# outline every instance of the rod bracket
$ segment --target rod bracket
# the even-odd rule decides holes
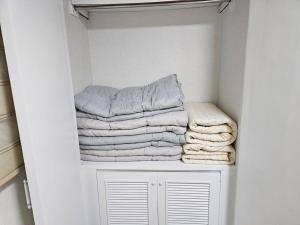
[[[75,17],[82,17],[88,20],[89,19],[89,15],[88,11],[87,11],[83,9],[76,9],[76,5],[75,7],[74,4],[73,5],[72,0],[69,0],[69,13]]]
[[[221,13],[228,7],[232,0],[222,0],[218,6],[218,12]]]
[[[72,2],[72,0],[69,0],[68,3],[68,8],[69,14],[73,15],[74,17],[78,17],[78,13],[75,8]]]

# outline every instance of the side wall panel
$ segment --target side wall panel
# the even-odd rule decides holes
[[[238,167],[235,225],[295,225],[299,224],[300,218],[299,212],[300,208],[300,181],[299,176],[300,166],[299,161],[300,153],[298,145],[300,124],[300,91],[299,87],[300,79],[300,28],[299,24],[300,18],[300,2],[296,0],[287,1],[283,0],[251,0],[250,7],[249,28],[245,72],[244,101],[240,147]]]

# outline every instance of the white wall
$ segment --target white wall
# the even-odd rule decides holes
[[[0,225],[33,225],[34,223],[33,218],[32,211],[27,209],[25,194],[22,180],[25,179],[25,173],[23,173],[17,177],[8,184],[0,189]]]
[[[299,162],[300,154],[299,148],[300,112],[300,28],[299,24],[300,18],[300,1],[294,0],[287,1],[283,0],[250,0],[250,8],[249,29],[246,58],[243,113],[238,166],[235,225],[300,225],[300,166]]]
[[[217,105],[239,124],[239,131],[241,131],[242,120],[242,114],[243,94],[245,62],[248,26],[249,6],[249,0],[245,0],[241,1],[237,0],[233,0],[230,5],[220,16],[222,26],[221,37],[220,71],[218,99]],[[238,168],[236,167],[231,171],[230,176],[227,210],[227,224],[232,225],[234,220],[236,191],[236,172]],[[239,147],[239,137],[235,145],[237,152],[237,157],[239,156],[239,152],[244,150]]]
[[[146,84],[166,75],[177,73],[180,81],[183,83],[183,89],[187,100],[214,101],[217,99],[219,58],[219,26],[217,12],[216,8],[211,8],[186,9],[176,10],[160,10],[133,12],[110,12],[92,13],[90,18],[89,29],[89,35],[92,71],[94,84],[121,87]]]
[[[246,47],[248,26],[249,4],[249,0],[245,0],[241,1],[237,0],[233,0],[228,8],[219,16],[222,24],[221,38],[220,71],[218,105],[233,118],[238,122],[240,122],[242,110],[243,94],[244,70],[245,63]]]

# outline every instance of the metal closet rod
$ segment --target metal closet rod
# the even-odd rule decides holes
[[[127,3],[105,4],[74,4],[73,6],[76,11],[81,15],[88,18],[87,13],[81,13],[85,11],[85,12],[101,10],[123,9],[138,8],[142,8],[158,6],[174,6],[178,5],[179,6],[181,5],[186,6],[194,4],[198,5],[203,4],[203,6],[213,6],[218,5],[218,9],[219,13],[222,13],[227,7],[231,1],[232,0],[172,0],[174,1],[157,2]]]

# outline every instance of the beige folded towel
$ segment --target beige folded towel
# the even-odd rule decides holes
[[[202,134],[188,130],[185,135],[186,141],[186,143],[191,144],[198,144],[202,145],[219,147],[226,146],[232,144],[236,139],[236,137],[228,133],[212,134]]]
[[[222,164],[223,165],[227,165],[234,164],[235,160],[235,151],[232,146],[227,146],[225,151],[215,152],[211,152],[200,150],[196,152],[186,151],[193,154],[186,154],[182,156],[182,160],[186,163],[197,164],[209,164],[213,165],[214,164],[218,165]]]
[[[206,103],[192,102],[186,104],[186,108],[188,112],[189,118],[189,126],[190,130],[186,134],[186,139],[187,143],[192,143],[205,145],[210,146],[224,146],[232,144],[236,140],[237,134],[237,126],[235,122],[223,112],[219,109],[212,103]]]
[[[225,146],[210,146],[198,144],[186,144],[183,146],[183,150],[185,154],[200,154],[203,152],[221,152],[230,153],[236,150],[231,146],[233,145]]]

